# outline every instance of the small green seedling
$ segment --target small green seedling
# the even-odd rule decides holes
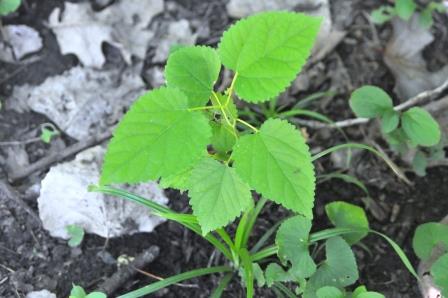
[[[21,3],[21,0],[0,0],[0,16],[5,16],[17,10],[19,7]]]
[[[85,291],[81,286],[75,285],[73,285],[70,293],[69,298],[107,298],[107,295],[103,293],[99,292],[92,292],[88,294],[87,295]]]
[[[448,10],[443,3],[432,1],[422,8],[418,7],[414,0],[396,0],[394,6],[390,6],[386,5],[380,7],[372,12],[371,17],[373,21],[378,24],[382,24],[389,21],[394,17],[397,16],[406,21],[409,21],[412,16],[417,12],[419,12],[419,21],[421,25],[425,28],[430,28],[433,24],[433,13],[436,12],[444,13]]]
[[[44,123],[46,124],[41,125],[41,131],[40,138],[42,141],[43,142],[49,144],[53,138],[59,135],[60,133],[53,124],[49,123]]]
[[[424,174],[428,160],[439,158],[443,158],[443,144],[441,141],[441,131],[438,123],[427,111],[419,107],[413,107],[403,112],[395,110],[390,96],[380,88],[373,86],[363,86],[352,93],[349,103],[351,108],[356,116],[363,118],[378,118],[381,124],[381,130],[392,149],[403,155],[410,149],[417,149],[413,164],[415,172],[420,175]]]
[[[68,244],[71,247],[76,247],[80,245],[82,243],[85,233],[83,228],[77,225],[73,225],[75,224],[66,226],[66,230],[70,237]]]
[[[336,228],[311,233],[316,182],[313,161],[334,151],[353,147],[366,149],[383,156],[373,148],[360,144],[344,144],[330,148],[312,156],[304,137],[298,129],[286,120],[269,118],[258,128],[243,120],[235,104],[236,97],[249,103],[256,104],[275,98],[291,84],[308,58],[320,26],[320,19],[291,12],[266,12],[240,20],[224,33],[217,50],[206,46],[183,47],[174,50],[169,56],[165,70],[167,86],[152,90],[141,97],[134,103],[118,125],[106,152],[99,186],[91,186],[90,190],[118,196],[150,208],[155,214],[179,223],[206,239],[226,258],[224,266],[202,268],[182,273],[125,294],[121,298],[141,297],[173,284],[195,277],[217,273],[225,274],[211,297],[220,297],[232,278],[239,276],[249,298],[253,298],[255,286],[269,286],[277,293],[291,294],[290,285],[281,283],[289,281],[301,292],[312,298],[320,288],[330,286],[345,292],[344,287],[355,283],[358,278],[355,258],[349,244],[358,241],[370,232],[363,210],[340,201],[328,206],[327,211]],[[188,193],[193,214],[179,213],[134,194],[107,185],[117,183],[136,183],[159,179],[162,186],[174,188]],[[249,239],[258,217],[268,201],[279,204],[293,213],[293,217],[275,225],[252,246]],[[223,65],[234,73],[232,81],[225,92],[213,91]],[[324,240],[328,259],[319,265],[309,253],[309,247],[318,245]],[[415,271],[400,248],[388,238],[383,235],[414,275]],[[233,237],[225,228],[240,217]],[[266,245],[278,227],[276,244]],[[277,254],[280,261],[265,266]],[[260,193],[260,199],[254,200],[252,192]],[[289,266],[288,274],[284,274],[283,266]]]
[[[418,226],[415,232],[413,240],[413,247],[416,254],[422,261],[428,261],[430,258],[439,256],[432,265],[430,269],[430,273],[436,286],[440,289],[443,296],[444,297],[448,296],[448,225],[440,223],[430,222]],[[433,253],[438,253],[434,257]]]

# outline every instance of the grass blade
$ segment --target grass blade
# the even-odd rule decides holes
[[[219,267],[214,267],[197,269],[176,275],[162,280],[136,290],[125,294],[118,297],[119,298],[135,298],[150,294],[155,292],[161,289],[180,282],[197,277],[210,274],[224,272],[228,272],[232,271],[232,268],[225,266],[217,266]]]

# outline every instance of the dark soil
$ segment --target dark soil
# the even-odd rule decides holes
[[[51,237],[23,208],[0,192],[0,297],[21,297],[33,290],[47,289],[62,297],[67,297],[73,282],[91,290],[117,270],[116,258],[123,255],[135,256],[152,245],[160,246],[160,254],[155,261],[142,270],[161,277],[166,277],[200,267],[222,264],[223,258],[202,238],[172,222],[161,224],[152,234],[139,234],[107,240],[87,234],[80,248],[70,248],[65,241]],[[438,221],[448,213],[448,167],[431,168],[425,178],[411,177],[414,186],[409,186],[397,180],[382,162],[367,154],[351,170],[368,185],[373,203],[367,208],[371,227],[389,236],[401,245],[415,267],[418,263],[411,246],[413,232],[418,224],[430,221]],[[336,7],[348,5],[352,8],[351,18],[338,24],[348,31],[347,37],[331,54],[316,66],[321,77],[311,84],[309,93],[331,89],[339,92],[331,102],[317,107],[323,113],[335,119],[351,118],[346,99],[351,89],[367,83],[378,85],[392,93],[393,78],[382,61],[382,50],[391,30],[386,24],[379,33],[380,44],[371,44],[372,30],[361,13],[370,11],[378,1],[333,1]],[[18,13],[2,20],[5,24],[24,23],[36,28],[42,36],[45,44],[39,60],[30,64],[18,65],[0,62],[0,97],[9,96],[13,86],[25,84],[39,84],[49,76],[56,75],[80,63],[74,55],[61,56],[54,35],[43,25],[53,7],[62,5],[62,1],[48,1],[28,0],[28,7],[22,7]],[[360,273],[359,282],[390,297],[419,297],[416,281],[406,270],[398,257],[386,242],[376,236],[370,235],[363,242],[364,246],[355,246]],[[184,18],[209,23],[210,35],[199,39],[202,44],[216,44],[221,33],[232,21],[225,12],[225,0],[205,1],[176,0],[172,2],[176,8],[157,17],[154,22]],[[319,184],[316,195],[315,230],[331,227],[324,214],[324,204],[338,199],[364,206],[363,193],[358,189],[339,180]],[[34,133],[41,123],[50,122],[44,116],[29,112],[20,114],[0,109],[0,140],[17,140]],[[188,281],[186,286],[174,286],[160,291],[153,297],[208,297],[218,283],[220,276],[214,275]],[[28,205],[37,213],[35,186],[46,173],[41,172],[13,185]],[[263,232],[288,213],[274,204],[268,204],[261,216],[252,240],[256,240]],[[312,148],[324,148],[344,141],[342,136],[315,133],[309,142]],[[28,161],[34,162],[55,149],[54,145],[35,144],[26,146],[24,151]],[[172,190],[167,190],[172,209],[184,212],[189,211],[187,198]],[[139,272],[134,280],[125,284],[116,295],[155,281]],[[8,149],[0,146],[0,179],[7,180]],[[233,281],[223,297],[244,297],[244,291],[239,282]],[[316,166],[319,173],[333,172],[331,163],[326,159]],[[276,297],[268,288],[257,291],[257,297]],[[348,135],[354,139],[361,139],[363,134],[357,129],[348,129]],[[74,141],[64,136],[57,141],[66,146]],[[151,49],[144,67],[151,67]],[[441,51],[439,46],[433,45],[428,50]],[[346,75],[344,79],[337,75],[342,69]],[[293,94],[295,99],[305,94]],[[440,61],[446,58],[434,55]]]

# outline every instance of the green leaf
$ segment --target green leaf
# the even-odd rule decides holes
[[[203,106],[208,102],[209,98],[212,93],[214,85],[218,77],[221,66],[220,60],[218,54],[213,48],[202,46],[196,46],[194,47],[185,47],[178,49],[169,56],[165,70],[165,75],[168,87],[177,87],[187,95],[189,103],[189,107],[196,107]]]
[[[86,294],[85,290],[80,286],[76,285],[73,284],[72,289],[69,296],[71,298],[85,298]]]
[[[276,282],[288,282],[293,280],[291,275],[287,272],[279,265],[275,263],[270,263],[267,267],[265,271],[266,286],[270,287]]]
[[[439,258],[431,267],[430,271],[436,285],[436,286],[440,288],[444,297],[448,295],[448,253]]]
[[[21,0],[0,0],[0,15],[2,15],[4,16],[9,14],[17,10],[19,7],[21,3]]]
[[[314,169],[308,147],[301,133],[286,121],[277,119],[268,119],[261,127],[257,133],[241,137],[235,146],[233,152],[234,166],[239,175],[253,188],[264,196],[278,203],[287,208],[311,218],[314,201],[315,180]]]
[[[212,132],[212,136],[211,143],[214,149],[219,152],[225,153],[231,150],[236,142],[237,138],[237,133],[234,127],[229,126],[226,122],[221,123],[211,122]]]
[[[421,26],[427,29],[429,29],[433,24],[434,23],[432,13],[432,9],[428,6],[422,11],[421,12],[419,16],[419,22]]]
[[[419,225],[416,230],[413,239],[413,247],[416,254],[421,260],[426,260],[430,257],[434,247],[440,243],[445,245],[445,249],[448,249],[448,226],[440,223],[431,222]]]
[[[392,19],[396,14],[396,12],[394,8],[390,6],[381,6],[381,7],[373,11],[372,10],[371,17],[372,21],[377,24],[383,24],[388,21]]]
[[[257,286],[261,288],[262,287],[266,284],[265,279],[263,271],[258,263],[252,263],[252,269],[254,276],[255,279],[257,283]]]
[[[80,245],[82,243],[85,233],[83,228],[77,225],[67,225],[66,228],[66,230],[70,237],[70,241],[69,239],[68,244],[70,247],[75,247]]]
[[[188,110],[187,97],[177,89],[164,87],[148,92],[137,100],[123,118],[116,129],[105,156],[100,184],[119,183],[133,183],[157,179],[161,177],[166,177],[180,172],[192,166],[204,155],[211,136],[211,129],[205,116],[200,112],[192,112]]]
[[[359,228],[369,230],[369,224],[365,212],[361,207],[348,203],[340,201],[336,201],[338,202],[333,202],[326,205],[325,208],[326,213],[332,223],[338,228]],[[354,244],[358,242],[368,234],[368,232],[361,232],[348,234],[342,236],[350,245]]]
[[[403,113],[401,119],[402,123],[402,127],[404,131],[411,141],[418,145],[425,146],[433,146],[437,144],[440,140],[441,134],[439,126],[436,120],[432,117],[430,113],[423,109],[418,107],[414,107]]]
[[[211,158],[206,158],[199,162],[192,171],[189,181],[189,194],[191,198],[190,202],[194,213],[199,221],[204,236],[209,232],[226,225],[240,215],[242,211],[246,210],[252,206],[253,202],[249,186],[239,178],[234,169]]]
[[[89,294],[85,297],[88,298],[107,298],[107,295],[103,293],[99,292],[93,292]]]
[[[367,291],[367,292],[360,293],[359,295],[355,296],[351,296],[351,298],[386,298],[383,294],[376,292],[371,291]]]
[[[260,102],[276,96],[286,88],[295,78],[309,56],[320,27],[321,19],[290,12],[264,12],[239,21],[223,34],[218,50],[223,64],[228,68],[238,73],[235,85],[235,90],[239,97],[250,102]]]
[[[393,108],[393,104],[391,99],[389,95],[380,88],[373,86],[364,86],[359,88],[353,92],[349,101],[350,106],[353,111],[358,117],[371,118],[381,116],[384,112],[389,110]]]
[[[390,133],[395,130],[398,126],[399,124],[400,114],[392,109],[391,109],[384,112],[381,117],[381,123],[382,131],[385,133]]]
[[[395,3],[395,9],[399,17],[405,20],[409,20],[414,13],[417,7],[417,6],[414,1],[415,0],[396,0]]]
[[[320,265],[315,274],[310,279],[307,289],[318,289],[324,286],[333,286],[338,288],[342,288],[353,284],[358,278],[358,271],[355,257],[350,247],[344,239],[340,237],[334,237],[326,240],[326,259],[324,263]]]
[[[282,223],[277,232],[275,242],[278,247],[278,255],[282,262],[290,261],[292,265],[291,272],[295,277],[302,278],[310,277],[316,270],[316,265],[309,253],[308,247],[309,245],[309,235],[312,225],[310,220],[299,215],[288,219]]]
[[[338,288],[329,286],[325,286],[317,290],[316,294],[318,298],[345,298],[345,296]]]
[[[186,168],[180,172],[175,174],[164,177],[160,179],[159,183],[162,188],[174,188],[184,192],[188,190],[188,181],[191,174],[192,168]]]

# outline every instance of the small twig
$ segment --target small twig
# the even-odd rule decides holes
[[[27,203],[23,201],[19,193],[9,185],[9,184],[2,180],[0,180],[0,198],[5,198],[11,200],[13,200],[29,214],[40,226],[41,222],[38,215],[34,212],[34,210],[30,208]]]
[[[329,124],[317,121],[311,120],[295,119],[291,119],[291,121],[301,125],[316,129],[323,128],[341,128],[368,123],[372,119],[364,118],[353,118],[349,119],[340,121]],[[432,97],[439,95],[447,89],[448,89],[448,79],[443,84],[436,88],[431,90],[424,91],[413,97],[401,104],[394,107],[394,111],[401,111],[421,103],[427,100]]]
[[[46,169],[50,166],[55,163],[63,160],[79,152],[104,141],[108,139],[112,136],[112,128],[103,133],[86,139],[78,142],[70,146],[59,152],[52,154],[41,159],[25,168],[21,168],[15,169],[8,175],[9,180],[12,182],[25,178],[37,171]]]
[[[150,263],[154,261],[159,254],[159,247],[155,246],[151,246],[151,247],[140,254],[128,265],[121,268],[110,277],[108,278],[98,286],[98,290],[108,295],[112,295],[116,291],[123,286],[123,284],[132,278],[136,273],[135,268],[140,268],[144,267]]]

